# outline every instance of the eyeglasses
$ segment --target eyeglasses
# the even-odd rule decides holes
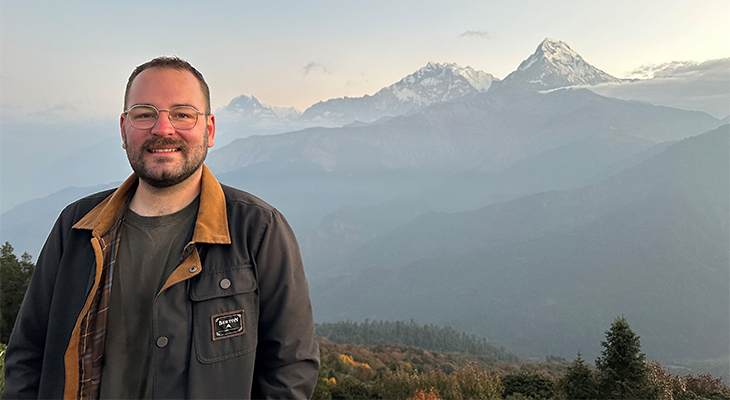
[[[123,112],[127,115],[131,125],[137,129],[150,129],[156,124],[160,112],[164,111],[168,112],[168,117],[171,124],[175,129],[184,130],[192,129],[197,124],[198,115],[209,115],[209,113],[200,112],[192,106],[177,106],[168,110],[164,109],[159,110],[153,106],[149,105],[136,105]]]

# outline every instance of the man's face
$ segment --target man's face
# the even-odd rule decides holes
[[[168,111],[161,111],[154,126],[149,129],[136,129],[130,123],[126,114],[121,115],[120,124],[124,147],[132,169],[146,183],[154,187],[163,188],[173,186],[186,180],[200,169],[207,154],[207,148],[212,147],[215,131],[214,116],[199,115],[196,126],[187,130],[178,130],[171,125]],[[127,109],[136,105],[151,105],[160,110],[167,110],[179,105],[191,106],[202,112],[206,110],[206,103],[199,82],[189,71],[157,68],[143,70],[134,80],[129,90]]]

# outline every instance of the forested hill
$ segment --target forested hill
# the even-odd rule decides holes
[[[420,325],[412,321],[408,322],[400,321],[371,321],[366,320],[362,323],[353,322],[348,320],[335,323],[316,324],[316,332],[318,336],[325,338],[334,343],[366,345],[391,344],[409,346],[415,346],[423,349],[444,352],[459,352],[471,355],[485,356],[495,361],[517,362],[519,357],[508,352],[502,347],[498,347],[489,343],[485,338],[458,331],[449,326],[442,327],[430,324]]]

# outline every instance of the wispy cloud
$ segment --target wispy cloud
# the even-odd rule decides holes
[[[599,85],[589,88],[594,92],[611,97],[644,101],[654,104],[692,110],[704,111],[716,117],[721,118],[727,116],[730,111],[730,93],[727,89],[730,85],[730,58],[723,58],[701,62],[685,61],[674,61],[657,65],[644,65],[631,72],[629,76],[636,78],[647,78],[628,83]]]
[[[629,73],[629,76],[640,78],[670,78],[685,77],[710,74],[713,75],[718,73],[723,74],[727,74],[728,68],[730,64],[730,58],[710,60],[704,62],[684,61],[674,61],[656,65],[650,64],[642,66]]]
[[[324,73],[329,74],[331,74],[331,72],[324,64],[316,62],[311,62],[304,66],[303,69],[303,76],[305,76],[306,77],[309,73],[313,71],[320,70]]]
[[[457,36],[460,37],[476,37],[484,39],[491,39],[491,35],[488,31],[482,30],[468,30]]]
[[[46,121],[53,121],[70,120],[76,117],[79,111],[76,107],[68,103],[64,103],[60,104],[57,104],[53,106],[41,109],[37,111],[28,114],[33,117],[39,118]]]

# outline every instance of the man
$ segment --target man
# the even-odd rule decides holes
[[[179,58],[159,57],[136,68],[127,84],[120,125],[123,144],[134,173],[119,188],[89,196],[68,206],[59,217],[39,257],[34,274],[9,341],[6,358],[6,398],[310,398],[317,378],[319,358],[308,291],[296,239],[282,215],[274,208],[250,194],[219,184],[203,163],[215,136],[215,117],[211,114],[209,90],[200,72]]]

